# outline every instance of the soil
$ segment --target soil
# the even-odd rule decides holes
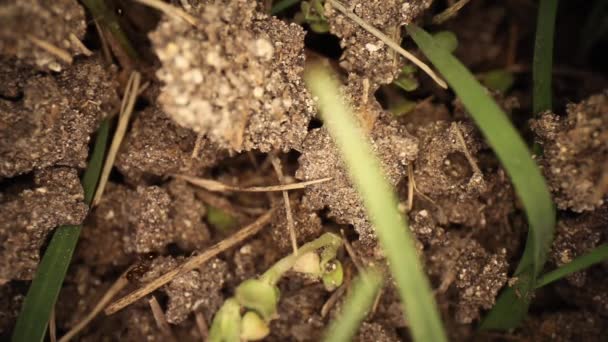
[[[196,0],[170,1],[200,21],[197,26],[130,1],[114,0],[109,2],[143,58],[125,63],[127,54],[110,38],[111,57],[105,54],[91,15],[76,1],[0,0],[0,281],[0,341],[9,338],[28,287],[53,232],[57,226],[83,224],[81,237],[55,309],[58,337],[67,332],[89,313],[123,272],[129,283],[117,296],[123,296],[210,248],[273,207],[277,208],[266,228],[112,316],[101,314],[76,336],[77,341],[168,341],[147,302],[156,297],[176,341],[204,340],[216,311],[242,281],[258,276],[292,250],[288,209],[292,215],[299,246],[327,232],[342,233],[350,248],[337,252],[344,269],[344,285],[331,293],[317,280],[289,271],[279,283],[280,299],[267,341],[320,341],[329,321],[339,315],[359,266],[374,264],[386,270],[386,282],[374,307],[359,328],[356,341],[409,341],[408,323],[402,314],[398,294],[369,219],[333,142],[302,79],[307,61],[316,60],[332,65],[342,83],[341,94],[355,110],[359,122],[399,198],[399,208],[408,220],[451,340],[600,341],[608,334],[608,264],[598,264],[537,291],[529,316],[522,327],[506,333],[475,333],[479,323],[508,283],[521,255],[527,230],[525,217],[506,173],[463,106],[450,90],[441,89],[419,70],[412,74],[420,86],[407,93],[391,83],[410,63],[325,1],[323,13],[329,32],[321,34],[297,20],[298,5],[276,16],[268,15],[269,1],[229,0]],[[497,69],[511,72],[516,82],[504,93],[487,89],[530,143],[543,151],[536,156],[558,209],[558,222],[547,270],[560,266],[608,241],[608,71],[605,66],[606,36],[595,44],[586,56],[576,56],[582,28],[592,6],[559,3],[554,80],[556,98],[553,111],[531,116],[532,77],[530,70],[537,7],[535,2],[474,0],[443,24],[432,24],[432,18],[454,1],[408,0],[347,0],[344,6],[421,57],[402,26],[415,22],[434,32],[450,29],[460,41],[455,54],[476,76]],[[131,67],[140,70],[149,86],[137,103],[101,201],[89,210],[79,178],[87,164],[92,140],[102,120],[116,115]],[[189,183],[175,175],[197,176],[237,187],[265,186],[331,177],[329,181],[288,192],[289,209],[281,193],[214,192]],[[407,114],[393,115],[394,104],[408,100],[415,104]],[[283,177],[272,166],[279,160]]]

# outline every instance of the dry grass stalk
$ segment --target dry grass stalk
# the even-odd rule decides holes
[[[195,320],[200,336],[201,334],[201,339],[203,342],[207,341],[209,330],[208,326],[203,315],[201,311],[196,311],[195,314]]]
[[[191,258],[174,269],[166,273],[113,303],[105,309],[105,313],[109,315],[117,312],[129,305],[149,294],[178,277],[193,270],[198,268],[212,258],[216,256],[220,253],[234,246],[249,237],[257,233],[269,223],[275,209],[271,209],[261,216],[255,221],[231,236],[221,241],[210,247],[202,253]]]
[[[141,79],[139,72],[132,72],[127,85],[121,106],[121,111],[119,117],[119,121],[107,156],[104,164],[95,196],[92,202],[92,206],[96,206],[101,199],[118,151],[127,129],[129,120],[133,111],[136,99],[138,95]]]
[[[445,10],[432,18],[434,19],[432,20],[433,24],[437,24],[438,25],[443,23],[458,13],[470,0],[459,0],[459,1],[453,4]]]
[[[57,341],[56,334],[56,315],[55,308],[53,308],[52,312],[51,310],[51,315],[49,319],[49,338],[50,342],[55,342]]]
[[[302,189],[306,188],[308,186],[326,182],[332,179],[331,177],[315,180],[281,185],[265,186],[257,186],[244,188],[235,186],[231,186],[214,180],[184,175],[174,175],[175,178],[182,179],[192,184],[213,192],[274,192],[291,190]]]
[[[166,340],[172,342],[176,341],[176,340],[168,323],[165,315],[160,305],[155,296],[152,296],[149,301],[148,301],[155,321],[157,326]]]
[[[27,39],[32,43],[49,53],[55,56],[65,62],[69,64],[73,63],[73,58],[69,52],[54,45],[47,41],[38,38],[32,35],[28,34]]]
[[[79,322],[58,341],[61,342],[67,342],[77,335],[81,331],[97,316],[118,293],[127,286],[129,282],[126,277],[127,271],[118,278],[106,292],[92,310]]]
[[[282,192],[285,207],[287,223],[288,228],[293,251],[294,256],[298,254],[297,238],[295,227],[295,220],[294,222],[290,201],[288,191],[284,190]],[[285,183],[285,179],[283,174],[280,160],[276,156],[272,156],[272,163],[279,180],[283,186]]]
[[[442,88],[447,89],[447,83],[436,74],[430,67],[415,56],[401,47],[398,43],[395,42],[389,37],[373,26],[366,22],[356,14],[346,8],[340,1],[334,0],[327,0],[331,5],[357,24],[383,42],[392,49],[397,52],[417,66],[426,73]]]
[[[89,57],[93,55],[93,52],[86,47],[74,33],[71,33],[69,36],[70,41],[75,45],[76,45],[81,52],[86,56]]]

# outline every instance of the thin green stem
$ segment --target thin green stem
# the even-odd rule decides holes
[[[558,4],[558,0],[540,0],[537,23],[536,36],[533,64],[533,110],[535,115],[552,109],[552,77],[553,55],[554,38],[555,24]]]
[[[540,277],[536,284],[536,288],[540,288],[565,277],[575,272],[583,270],[593,265],[608,259],[608,244],[604,244],[583,255],[576,258],[570,262],[552,271],[547,273]]]

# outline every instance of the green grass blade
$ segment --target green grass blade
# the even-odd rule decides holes
[[[310,67],[305,78],[308,86],[314,96],[318,98],[318,105],[324,120],[324,125],[329,131],[341,153],[352,180],[360,194],[389,263],[391,271],[396,281],[408,323],[415,341],[432,341],[439,342],[446,341],[446,337],[428,280],[425,275],[417,254],[410,230],[397,209],[397,201],[392,188],[383,176],[380,165],[356,120],[351,110],[342,102],[342,98],[339,94],[339,85],[322,66],[316,65]]]
[[[71,259],[79,237],[81,227],[69,225],[60,227],[56,230],[46,251],[39,265],[34,278],[29,288],[14,329],[12,342],[26,342],[43,341],[46,333],[49,318],[58,296]],[[94,194],[101,170],[109,132],[109,121],[105,120],[98,131],[92,155],[82,179],[86,203],[89,204]]]
[[[533,63],[533,110],[535,115],[552,108],[552,76],[553,56],[554,34],[558,0],[540,0],[538,12],[536,35]]]
[[[328,342],[341,341],[351,341],[358,330],[359,326],[366,316],[373,304],[376,295],[381,286],[382,280],[381,276],[376,271],[372,271],[361,274],[354,282],[350,295],[347,297],[339,318],[331,323],[327,331],[324,341]]]
[[[552,271],[545,274],[539,278],[536,284],[536,289],[546,285],[563,278],[575,272],[580,271],[600,262],[608,260],[608,244],[604,244],[583,255],[576,258],[570,262]]]
[[[523,278],[530,279],[531,283],[519,285],[517,291],[521,298],[520,305],[526,306],[526,299],[534,286],[531,286],[542,269],[553,240],[555,220],[555,211],[550,194],[543,177],[528,148],[505,114],[464,65],[434,41],[430,34],[411,24],[407,29],[417,45],[444,77],[459,97],[494,151],[509,175],[519,198],[523,204],[530,227],[526,246],[515,275]],[[508,312],[508,308],[497,304],[493,310]]]
[[[299,3],[302,0],[281,0],[274,4],[271,9],[271,13],[272,15],[276,15],[281,12]]]

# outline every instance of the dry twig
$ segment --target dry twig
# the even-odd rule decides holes
[[[164,2],[160,0],[136,0],[136,1],[148,6],[156,9],[166,14],[167,16],[183,20],[192,25],[197,27],[198,22],[196,18],[185,11],[179,8]]]
[[[432,19],[433,24],[437,24],[437,25],[441,24],[455,15],[471,0],[459,0],[459,1],[453,4],[445,10],[442,12],[433,17],[433,21]]]
[[[32,35],[28,34],[27,39],[34,44],[47,52],[55,56],[65,62],[69,64],[73,63],[73,58],[69,52],[47,41],[38,38]]]
[[[228,185],[214,180],[184,175],[174,175],[175,178],[182,179],[192,184],[213,192],[272,192],[302,189],[308,186],[326,182],[332,179],[331,177],[315,180],[296,183],[282,185],[264,186],[257,186],[245,188]]]
[[[166,317],[155,296],[152,296],[149,301],[148,301],[155,321],[157,326],[166,340],[173,342],[176,340],[168,323]]]
[[[288,191],[284,190],[282,192],[285,207],[287,223],[293,251],[294,256],[298,254],[297,237],[296,235],[295,224],[293,217],[292,212]],[[285,179],[283,174],[280,160],[276,156],[272,156],[272,164],[274,168],[278,178],[281,184],[285,185]]]

